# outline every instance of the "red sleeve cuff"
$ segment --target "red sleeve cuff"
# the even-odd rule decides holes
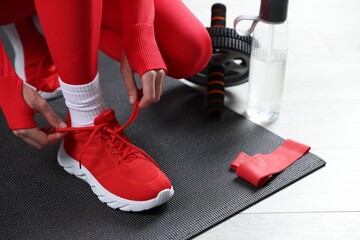
[[[37,126],[34,118],[35,113],[26,103],[23,98],[22,91],[23,81],[14,74],[10,74],[5,76],[0,76],[0,106],[3,112],[9,126],[13,130],[22,129],[33,128]],[[17,80],[13,79],[17,77]]]
[[[139,23],[137,24],[131,25],[125,35],[125,41],[124,50],[130,65],[134,71],[138,73],[140,77],[146,72],[150,70],[159,69],[163,69],[167,72],[167,69],[161,54],[155,38],[154,26],[151,24]]]

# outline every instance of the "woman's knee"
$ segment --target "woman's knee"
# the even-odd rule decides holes
[[[182,78],[191,76],[199,72],[205,68],[210,60],[212,53],[212,46],[210,37],[206,29],[202,26],[194,30],[193,27],[186,35],[179,38],[179,43],[174,46],[178,49],[178,55],[171,56],[173,60],[171,67],[166,61],[168,67],[169,75],[175,78]]]
[[[196,38],[194,42],[193,43],[193,48],[194,52],[191,56],[196,64],[194,64],[193,72],[190,74],[193,75],[199,72],[205,68],[209,62],[211,57],[212,57],[212,46],[211,39],[206,29],[204,28],[203,28],[197,32]]]

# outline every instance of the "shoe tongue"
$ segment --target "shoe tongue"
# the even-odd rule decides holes
[[[109,109],[107,110],[106,110],[99,115],[94,119],[94,124],[97,125],[98,125],[105,122],[111,123],[115,121],[116,120],[115,115],[115,114],[114,110],[110,109]]]

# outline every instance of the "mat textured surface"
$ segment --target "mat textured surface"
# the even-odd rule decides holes
[[[7,127],[3,115],[0,116],[0,239],[188,239],[200,233],[231,216],[258,202],[325,165],[325,161],[310,153],[306,154],[283,172],[270,181],[265,187],[258,189],[238,178],[234,172],[229,169],[229,165],[239,151],[243,151],[251,155],[258,152],[269,153],[282,144],[283,139],[237,114],[230,109],[226,109],[220,121],[209,120],[205,114],[206,98],[196,91],[173,79],[167,79],[165,91],[160,102],[141,112],[135,122],[125,130],[134,143],[148,152],[159,164],[162,169],[172,181],[176,193],[169,202],[155,209],[139,213],[129,213],[113,210],[100,202],[86,183],[67,173],[57,164],[56,157],[59,143],[44,150],[35,150],[16,138]],[[104,93],[108,106],[116,110],[118,119],[124,124],[131,112],[124,90],[123,84],[120,80],[118,64],[101,55],[100,72]],[[66,114],[64,100],[60,98],[50,102],[58,114],[64,118]]]

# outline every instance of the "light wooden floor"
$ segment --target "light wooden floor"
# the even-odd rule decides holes
[[[280,118],[274,123],[265,127],[284,138],[290,138],[312,146],[312,152],[324,159],[327,163],[326,167],[316,172],[202,234],[196,240],[231,239],[287,239],[312,239],[360,239],[360,0],[290,0],[288,17],[290,30],[290,39],[285,88]],[[210,26],[211,5],[217,1],[227,5],[227,26],[232,27],[233,19],[240,14],[257,14],[260,0],[237,0],[205,1],[183,0],[205,26]],[[243,114],[247,90],[246,85],[227,89],[226,105]]]

